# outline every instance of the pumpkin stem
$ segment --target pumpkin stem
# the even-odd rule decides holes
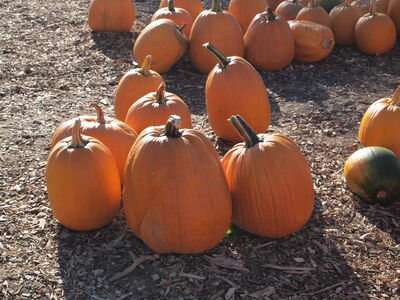
[[[74,123],[74,125],[72,131],[72,137],[71,142],[68,147],[69,148],[81,148],[85,146],[88,142],[89,141],[84,140],[81,134],[81,122],[80,118],[77,118]]]
[[[396,90],[394,95],[391,100],[391,104],[392,103],[396,105],[400,106],[400,85]]]
[[[172,0],[168,0],[168,10],[171,12],[175,12],[174,1]]]
[[[147,55],[144,60],[139,71],[142,75],[147,76],[151,75],[150,70],[151,63],[152,59],[152,57],[151,55]]]
[[[181,126],[181,119],[179,116],[175,115],[171,115],[168,119],[168,120],[165,126],[163,134],[168,137],[174,138],[178,138],[182,135],[179,131],[179,130]]]
[[[233,116],[229,119],[228,120],[232,125],[238,133],[244,140],[246,148],[250,148],[254,146],[260,142],[260,140],[256,133],[254,131],[248,124],[240,115],[235,115],[237,116]]]
[[[187,25],[186,23],[182,23],[184,24],[180,26],[177,26],[177,30],[181,32],[182,33],[184,29]]]
[[[219,13],[217,12],[222,12],[220,1],[221,0],[212,0],[211,11],[215,12]]]
[[[226,66],[230,63],[230,59],[227,57],[214,46],[209,42],[202,45],[212,54],[219,64],[220,67],[222,68],[226,68]]]
[[[266,21],[269,22],[274,21],[276,18],[276,16],[271,8],[268,7],[266,13]]]
[[[106,123],[105,116],[104,118],[104,113],[100,106],[96,104],[91,103],[89,107],[92,108],[94,108],[96,110],[97,118],[97,123],[104,124]]]
[[[372,0],[371,3],[370,7],[370,11],[369,14],[371,15],[375,15],[376,13],[376,0]]]
[[[309,3],[308,7],[314,8],[315,6],[316,8],[315,0],[311,0]]]
[[[157,92],[156,93],[155,102],[160,103],[158,104],[165,103],[165,98],[166,86],[165,82],[162,82],[158,88]]]

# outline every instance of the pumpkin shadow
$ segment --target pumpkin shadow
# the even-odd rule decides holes
[[[98,50],[99,50],[106,56],[112,59],[123,59],[127,57],[132,57],[133,41],[132,42],[133,36],[132,32],[96,32],[92,31],[91,34],[92,39],[96,46]]]

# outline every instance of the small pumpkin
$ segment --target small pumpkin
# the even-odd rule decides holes
[[[182,32],[185,26],[181,27],[177,26],[174,22],[168,19],[161,19],[150,23],[150,24],[145,27],[136,40],[134,45],[133,52],[136,61],[141,65],[148,54],[152,55],[152,69],[160,73],[167,72],[172,66],[176,62],[184,55],[188,47],[188,41],[186,37]]]
[[[262,78],[252,65],[243,58],[236,56],[227,57],[214,46],[210,43],[203,45],[218,62],[208,75],[205,92],[208,117],[211,126],[217,136],[227,141],[236,142],[242,140],[237,133],[229,124],[227,120],[231,115],[239,113],[247,118],[248,121],[257,132],[265,132],[270,124],[271,118],[271,113],[268,95]]]
[[[296,19],[296,17],[298,13],[304,6],[296,0],[287,0],[282,2],[277,6],[277,7],[275,11],[276,15],[277,15],[287,20],[287,21]]]
[[[258,13],[262,13],[268,6],[267,0],[230,0],[229,5],[228,11],[236,18],[241,27],[243,34],[245,34],[249,25],[253,19]]]
[[[379,146],[387,148],[394,152],[400,158],[400,85],[396,91],[393,97],[385,98],[376,101],[368,108],[363,117],[359,128],[358,139],[364,146]]]
[[[168,7],[161,8],[154,13],[151,20],[152,22],[156,20],[163,19],[169,19],[173,21],[179,26],[183,26],[184,24],[186,25],[183,30],[183,33],[187,36],[185,37],[189,37],[193,21],[192,17],[188,11],[182,8],[175,8],[174,4],[174,0],[168,0]]]
[[[152,56],[147,54],[140,68],[131,69],[121,78],[116,89],[114,104],[114,109],[117,120],[124,121],[128,110],[133,103],[145,95],[157,89],[162,82],[164,82],[160,74],[150,69],[151,66]]]
[[[90,29],[94,31],[105,32],[121,32],[130,31],[134,23],[135,17],[135,7],[134,3],[130,0],[91,0],[89,5],[88,16],[88,21]]]
[[[395,25],[397,32],[398,37],[400,34],[400,0],[390,0],[387,11],[387,13],[391,18]]]
[[[378,203],[382,205],[388,205],[392,203],[400,197],[400,162],[397,156],[391,151],[383,147],[365,147],[353,153],[346,162],[344,168],[344,179],[349,189],[364,200],[373,204]]]
[[[80,230],[84,231],[97,229],[110,223],[119,210],[121,193],[118,169],[114,158],[109,149],[96,138],[80,135],[80,119],[75,119],[71,136],[58,142],[51,151],[48,158],[46,170],[46,183],[50,205],[54,216],[61,224],[73,230]]]
[[[394,47],[396,40],[396,28],[392,20],[388,15],[381,13],[376,13],[376,0],[372,0],[371,4],[370,13],[363,16],[357,21],[355,28],[355,38],[357,46],[363,53],[373,55],[386,53]]]
[[[176,7],[182,8],[186,10],[191,14],[193,21],[196,19],[199,14],[203,11],[203,7],[201,1],[202,0],[175,0],[174,3]],[[169,6],[168,0],[161,0],[160,3],[160,8],[167,7]]]
[[[125,215],[129,228],[149,247],[155,252],[164,253],[199,253],[213,248],[224,236],[230,224],[232,209],[231,197],[222,168],[218,154],[209,140],[201,132],[191,129],[180,129],[180,117],[171,115],[165,126],[149,127],[142,132],[133,146],[129,156],[125,174],[127,182],[123,194],[123,203]]]
[[[164,124],[170,115],[175,114],[181,116],[181,128],[192,128],[191,117],[189,109],[183,100],[178,96],[172,93],[166,92],[166,87],[165,83],[162,83],[156,92],[149,93],[134,103],[128,111],[125,122],[132,127],[135,131],[139,133],[149,126],[159,126]]]
[[[313,209],[314,201],[314,192],[310,169],[306,160],[297,145],[287,137],[278,133],[262,134],[257,135],[251,128],[244,119],[239,116],[234,116],[228,120],[238,132],[244,141],[234,146],[222,159],[222,164],[232,196],[233,208],[233,222],[239,227],[254,234],[272,238],[280,238],[299,230],[309,219]]]
[[[125,123],[110,117],[105,117],[101,107],[95,104],[91,104],[90,107],[95,109],[97,116],[80,116],[81,124],[81,132],[86,135],[97,138],[100,141],[110,150],[116,161],[122,183],[126,160],[131,147],[137,137],[137,133],[129,126]],[[52,148],[61,140],[72,135],[72,133],[76,119],[72,119],[62,123],[56,130],[52,137],[51,148]]]
[[[215,63],[213,59],[204,48],[202,44],[209,42],[213,43],[227,55],[244,56],[244,47],[243,34],[239,24],[235,18],[228,11],[222,11],[220,4],[220,0],[212,0],[212,5],[211,9],[203,11],[194,22],[189,40],[190,41],[189,54],[191,62],[195,69],[200,72],[208,74],[214,66]]]
[[[290,64],[294,58],[295,48],[293,34],[286,20],[274,14],[272,9],[268,8],[264,13],[258,14],[256,16],[251,23],[244,37],[245,45],[245,57],[252,65],[261,70],[270,71],[276,71],[284,68]]]
[[[331,21],[328,14],[326,10],[319,6],[315,3],[315,0],[311,0],[311,1],[308,7],[305,7],[301,9],[298,13],[295,20],[299,20],[312,21],[319,24],[326,26],[330,28],[332,27]]]

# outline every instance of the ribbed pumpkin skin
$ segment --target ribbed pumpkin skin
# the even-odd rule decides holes
[[[149,127],[140,134],[130,153],[125,174],[127,182],[123,195],[123,202],[125,215],[129,228],[153,250],[160,253],[198,253],[211,249],[222,240],[230,224],[232,210],[232,206],[230,194],[218,155],[209,140],[200,132],[190,129],[181,129],[182,136],[178,138],[173,138],[162,135],[163,127]]]
[[[203,11],[203,7],[201,1],[202,0],[174,0],[174,6],[178,8],[182,8],[186,10],[191,14],[193,21],[196,19],[199,14]],[[168,7],[168,0],[161,0],[160,3],[160,8],[167,7]]]
[[[398,199],[400,195],[400,161],[392,151],[382,147],[367,147],[357,151],[350,156],[346,162],[344,168],[344,177],[348,187],[351,191],[370,203],[379,203],[383,205],[389,204]]]
[[[355,36],[354,29],[355,31],[355,26],[358,20],[362,15],[361,10],[355,7],[345,4],[334,7],[329,14],[332,24],[332,30],[334,34],[335,40],[337,45],[355,45]]]
[[[395,25],[397,31],[397,35],[400,35],[400,0],[390,0],[389,5],[387,11],[388,14],[391,18]]]
[[[160,73],[167,72],[172,66],[176,62],[183,56],[187,49],[188,45],[188,41],[184,34],[178,30],[177,25],[173,21],[166,19],[161,19],[150,23],[150,24],[145,27],[136,40],[133,50],[134,58],[140,65],[147,55],[152,55],[152,69]]]
[[[130,0],[91,0],[89,5],[88,20],[90,29],[94,31],[105,32],[121,32],[130,31],[133,25],[135,18],[135,7],[134,3]]]
[[[313,22],[326,26],[330,28],[332,27],[332,24],[328,14],[322,7],[318,6],[313,7],[308,6],[310,7],[305,7],[301,9],[298,13],[296,17],[296,20],[312,21]]]
[[[291,63],[294,57],[295,50],[293,34],[286,20],[278,17],[271,21],[268,20],[268,13],[264,12],[255,17],[249,27],[244,37],[245,47],[245,57],[252,65],[261,70],[272,71],[276,71],[284,68]]]
[[[64,139],[57,143],[51,151],[47,161],[46,178],[48,197],[53,214],[60,223],[71,229],[84,231],[97,229],[110,223],[119,210],[121,194],[120,181],[117,167],[113,156],[109,150],[99,141],[92,137],[82,137],[89,142],[84,148],[70,149],[69,146],[71,137]]]
[[[241,228],[255,234],[271,238],[278,238],[283,237],[300,229],[307,221],[312,213],[314,202],[314,193],[310,170],[308,164],[297,145],[288,138],[280,134],[272,133],[259,136],[262,141],[258,144],[250,148],[245,148],[243,143],[235,145],[223,158],[222,163],[232,195],[233,207],[233,222]]]
[[[228,9],[231,14],[236,18],[238,22],[241,27],[243,34],[245,34],[249,25],[253,19],[257,14],[261,13],[265,10],[268,5],[267,0],[231,0],[229,4],[229,8]]]
[[[358,140],[365,146],[379,146],[387,148],[394,152],[400,158],[400,86],[396,92],[394,98],[383,98],[373,103],[366,111],[362,119],[358,135]]]
[[[296,17],[298,13],[304,6],[296,0],[292,0],[290,1],[284,1],[279,4],[275,11],[276,15],[277,15],[287,20],[287,21],[296,19]]]
[[[293,35],[295,40],[295,60],[306,62],[316,62],[323,59],[329,55],[332,51],[334,47],[335,43],[333,32],[327,27],[310,21],[297,20],[293,20],[288,22],[292,30]]]
[[[183,24],[186,24],[185,28],[184,26],[183,32],[187,38],[189,37],[191,30],[192,25],[193,23],[193,19],[189,12],[185,9],[176,7],[174,11],[171,11],[167,8],[161,8],[155,12],[151,20],[151,22],[161,19],[168,19],[173,21],[179,26],[183,26]]]

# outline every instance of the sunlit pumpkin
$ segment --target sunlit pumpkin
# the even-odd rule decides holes
[[[278,6],[275,11],[276,15],[281,17],[287,20],[287,21],[296,19],[296,17],[298,13],[304,6],[296,0],[287,0],[282,2],[278,5]]]
[[[309,6],[302,8],[298,13],[295,20],[299,20],[312,21],[319,24],[326,26],[330,28],[332,27],[331,21],[328,14],[326,10],[319,6],[315,3],[315,0],[311,0]]]
[[[182,8],[186,10],[191,14],[193,21],[196,19],[199,14],[203,11],[203,7],[201,1],[202,0],[174,0],[174,4],[176,8],[177,7]],[[160,3],[160,8],[167,7],[169,6],[168,0],[161,0]]]
[[[231,0],[229,3],[229,12],[236,18],[240,25],[242,30],[243,34],[245,34],[249,25],[253,19],[258,13],[262,13],[268,6],[267,0]]]

